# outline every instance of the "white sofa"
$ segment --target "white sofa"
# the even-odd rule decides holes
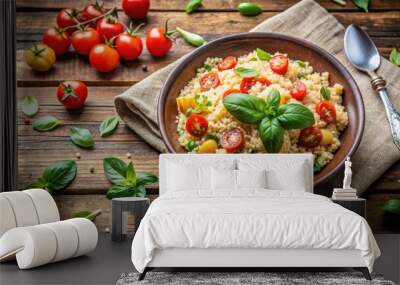
[[[52,197],[47,191],[40,189],[29,189],[31,190],[7,192],[0,193],[0,215],[1,219],[0,228],[0,262],[16,259],[20,269],[27,269],[62,260],[86,254],[94,250],[97,244],[98,238],[97,228],[90,220],[82,218],[76,218],[60,221],[60,216],[55,202]]]

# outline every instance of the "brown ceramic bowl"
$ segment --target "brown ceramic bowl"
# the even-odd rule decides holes
[[[308,61],[317,72],[329,71],[330,75],[330,81],[341,84],[344,88],[344,102],[349,118],[349,125],[340,137],[342,145],[335,154],[333,160],[321,171],[314,176],[314,184],[317,185],[325,181],[336,173],[342,166],[346,158],[355,152],[360,142],[364,127],[364,110],[362,98],[356,83],[350,74],[341,63],[326,51],[311,43],[297,38],[275,33],[241,33],[220,38],[194,50],[171,72],[164,85],[158,101],[158,121],[161,134],[169,152],[185,153],[185,149],[178,144],[178,135],[175,121],[177,114],[176,99],[182,89],[195,75],[196,68],[201,67],[207,57],[224,57],[229,55],[240,56],[250,52],[257,48],[261,48],[271,53],[279,52],[288,54],[292,58]]]

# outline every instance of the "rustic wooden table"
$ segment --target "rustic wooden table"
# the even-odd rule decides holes
[[[153,59],[145,49],[140,60],[132,63],[123,63],[115,72],[108,74],[100,74],[90,67],[87,59],[73,54],[69,54],[57,60],[56,67],[49,72],[41,74],[32,71],[23,61],[23,51],[41,40],[42,34],[48,27],[55,26],[55,19],[59,9],[67,7],[83,8],[90,1],[80,0],[17,0],[17,62],[18,96],[19,101],[26,95],[34,95],[40,102],[39,116],[52,114],[63,121],[63,126],[51,132],[38,133],[25,123],[25,116],[18,108],[19,188],[22,189],[39,176],[45,167],[52,162],[65,159],[76,159],[75,153],[80,151],[82,158],[77,160],[78,174],[74,183],[56,197],[63,217],[67,219],[74,211],[103,209],[103,213],[95,220],[100,229],[110,228],[110,201],[103,196],[109,186],[103,172],[102,161],[105,157],[115,156],[128,161],[126,153],[131,152],[133,162],[138,172],[146,171],[158,173],[158,153],[122,123],[115,134],[107,138],[101,138],[98,133],[98,126],[103,119],[115,113],[113,101],[114,97],[153,72],[181,57],[192,49],[179,38],[166,58]],[[147,18],[147,27],[164,24],[165,20],[170,19],[171,26],[180,26],[186,29],[203,35],[208,41],[229,34],[247,31],[259,23],[296,3],[296,0],[256,0],[265,11],[256,17],[243,17],[235,9],[240,0],[204,1],[204,7],[198,12],[188,16],[183,10],[187,1],[181,0],[151,0],[151,10]],[[347,6],[338,5],[329,0],[320,0],[321,5],[330,11],[345,26],[355,22],[367,31],[378,46],[381,53],[387,58],[392,48],[400,48],[400,0],[371,0],[370,13],[365,13],[353,5],[351,0],[347,0]],[[400,198],[400,163],[397,163],[376,182],[368,192],[368,219],[376,233],[389,231],[382,222],[382,212],[380,206],[387,198]],[[83,80],[89,87],[89,97],[83,110],[76,112],[67,112],[56,99],[56,87],[61,81],[72,79]],[[71,143],[68,134],[69,126],[78,126],[90,129],[94,135],[96,145],[94,150],[82,150]],[[120,0],[105,0],[105,8],[120,7]],[[151,198],[156,196],[157,191],[155,187],[148,190]],[[120,17],[126,24],[129,20],[120,9]],[[141,65],[148,65],[148,73],[142,70]],[[93,174],[89,171],[92,165],[95,169]]]

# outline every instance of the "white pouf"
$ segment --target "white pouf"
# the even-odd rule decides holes
[[[38,216],[39,224],[55,222],[60,220],[59,212],[56,204],[53,198],[50,193],[41,189],[30,189],[22,191],[22,193],[28,194],[32,200],[35,206],[36,212]]]
[[[11,229],[17,227],[16,223],[14,213],[9,201],[4,196],[0,195],[0,237],[6,232]]]
[[[9,202],[13,211],[17,227],[31,226],[39,223],[38,216],[34,205],[32,200],[30,196],[20,191],[15,191],[11,192],[4,192],[0,194],[6,198]]]

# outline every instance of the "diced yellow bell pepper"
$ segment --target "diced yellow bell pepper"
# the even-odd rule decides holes
[[[333,135],[331,131],[323,129],[321,129],[322,135],[321,145],[328,145],[332,143],[333,141]]]
[[[205,141],[199,146],[198,151],[198,153],[215,153],[218,147],[218,145],[216,141],[212,139],[210,139]]]
[[[289,94],[281,94],[280,97],[280,105],[286,104],[291,97]]]
[[[183,114],[185,114],[187,110],[191,108],[193,109],[197,106],[196,105],[194,98],[190,97],[179,97],[176,99],[178,110]]]

